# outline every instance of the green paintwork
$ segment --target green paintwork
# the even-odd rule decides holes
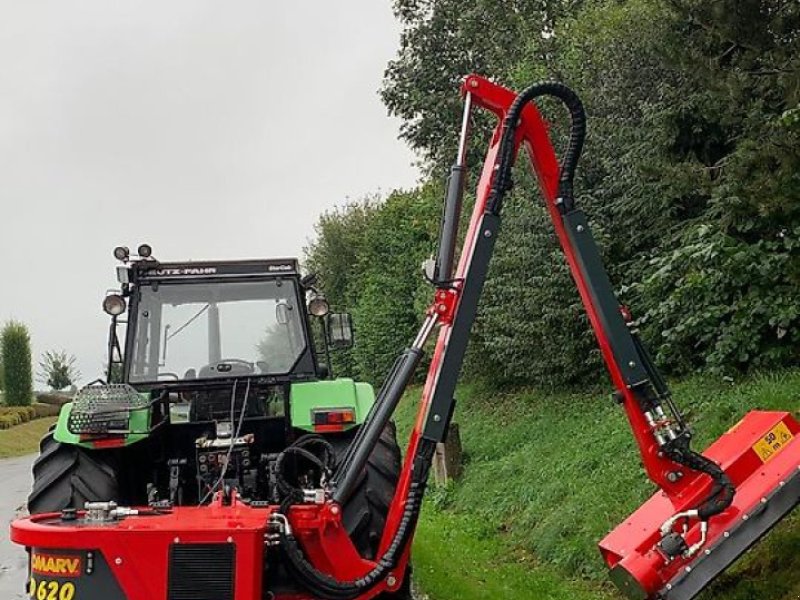
[[[67,426],[72,409],[72,403],[67,403],[62,407],[54,433],[54,439],[61,443],[80,446],[86,448],[92,449],[96,446],[90,441],[81,441],[80,436],[70,432]],[[131,411],[130,422],[130,428],[132,432],[126,435],[124,441],[124,446],[128,446],[147,438],[150,431],[150,408],[145,408]]]
[[[313,432],[312,410],[322,408],[354,408],[356,415],[356,424],[349,427],[354,427],[363,423],[375,400],[374,388],[368,383],[355,381],[349,378],[338,378],[334,380],[325,380],[292,384],[290,392],[291,417],[292,425],[300,429]]]

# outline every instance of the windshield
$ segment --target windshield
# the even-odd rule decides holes
[[[288,373],[306,348],[306,343],[296,287],[293,281],[271,280],[255,282],[160,283],[142,286],[136,312],[129,375],[129,382],[143,382],[196,379],[245,375],[278,375]]]

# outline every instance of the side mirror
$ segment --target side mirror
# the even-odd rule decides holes
[[[347,349],[353,347],[354,339],[351,314],[347,313],[329,313],[327,320],[327,329],[330,346],[336,349]]]

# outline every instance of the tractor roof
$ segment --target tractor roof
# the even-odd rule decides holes
[[[130,263],[134,281],[171,280],[213,279],[231,277],[299,276],[299,265],[297,259],[286,258],[284,259],[275,259],[219,261],[162,262],[145,260]]]

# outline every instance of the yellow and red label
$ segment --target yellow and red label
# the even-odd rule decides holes
[[[75,555],[59,555],[33,552],[31,556],[31,572],[42,576],[57,577],[79,577],[82,573],[82,560],[81,556]]]
[[[785,422],[781,422],[773,428],[755,444],[752,448],[763,462],[766,463],[775,457],[794,437]]]

